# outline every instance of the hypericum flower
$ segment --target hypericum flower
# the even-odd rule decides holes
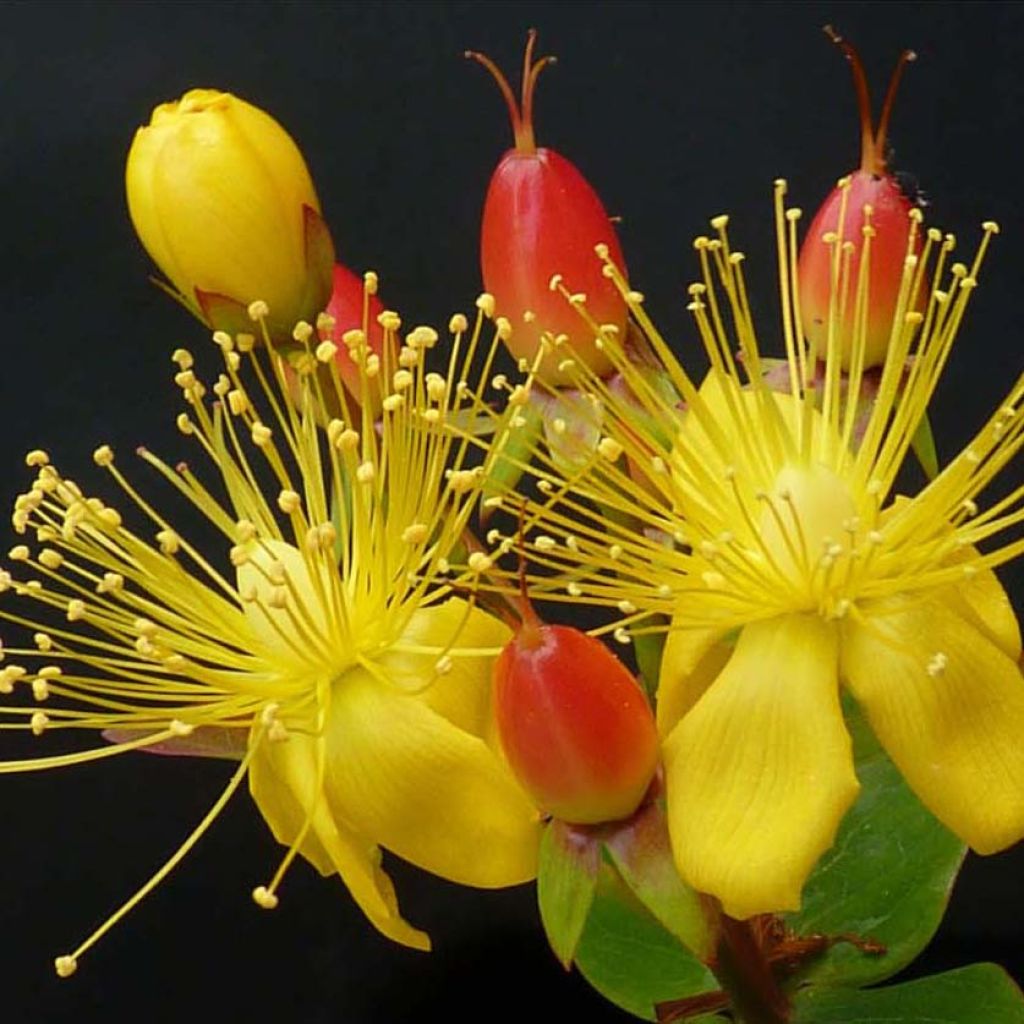
[[[213,464],[218,480],[206,482],[185,462],[172,468],[142,448],[138,454],[222,536],[221,551],[202,550],[138,491],[104,444],[94,457],[134,506],[122,512],[61,475],[42,450],[26,456],[39,475],[15,504],[14,527],[39,543],[11,548],[0,586],[24,608],[4,604],[0,616],[27,629],[33,641],[4,651],[0,693],[24,689],[29,700],[0,706],[4,727],[45,735],[65,729],[103,731],[110,743],[71,753],[0,763],[0,773],[79,764],[141,748],[234,746],[241,760],[221,796],[180,849],[133,898],[56,967],[61,975],[71,974],[81,954],[164,877],[200,837],[246,777],[254,800],[287,854],[270,882],[252,893],[259,906],[272,908],[285,868],[300,853],[326,876],[337,871],[372,923],[394,940],[426,950],[429,938],[402,920],[377,844],[446,879],[482,887],[505,886],[533,877],[539,816],[491,744],[490,673],[510,629],[466,599],[477,563],[460,579],[447,566],[479,492],[481,473],[463,464],[466,446],[454,444],[444,427],[470,390],[465,378],[482,326],[456,314],[446,373],[428,372],[424,362],[438,333],[418,326],[398,345],[399,317],[385,310],[383,356],[368,351],[366,327],[320,341],[310,325],[299,324],[288,359],[299,376],[298,402],[286,401],[283,359],[267,336],[214,334],[225,368],[207,388],[185,349],[173,353],[187,409],[177,426]],[[325,399],[317,366],[331,367],[332,403],[352,411],[337,371],[337,345],[345,344],[360,373],[362,393],[378,392],[383,419],[376,425],[366,411],[370,402],[319,429]]]
[[[126,164],[126,191],[131,220],[146,250],[170,281],[177,298],[210,327],[234,332],[247,330],[245,312],[250,303],[259,299],[270,307],[265,322],[273,336],[284,339],[298,320],[312,320],[325,308],[332,289],[333,248],[308,169],[297,146],[281,125],[264,111],[232,95],[212,89],[192,89],[179,100],[155,107],[149,125],[137,130]]]
[[[834,331],[821,352],[801,335],[796,268],[796,210],[784,210],[784,182],[776,190],[784,342],[789,373],[782,391],[771,389],[755,334],[739,254],[728,247],[725,216],[711,221],[717,236],[695,240],[704,278],[690,288],[692,311],[712,367],[699,388],[684,371],[610,261],[605,264],[665,368],[660,378],[626,356],[614,334],[593,323],[595,334],[615,359],[621,376],[608,385],[578,364],[576,379],[601,434],[575,473],[545,450],[534,450],[539,498],[525,509],[524,527],[541,529],[524,546],[549,573],[531,578],[534,593],[619,609],[616,638],[668,628],[656,708],[665,758],[671,838],[679,870],[696,889],[715,895],[734,918],[797,908],[805,879],[859,790],[840,701],[841,685],[853,695],[908,783],[937,817],[980,853],[997,851],[1024,836],[1024,689],[1018,621],[992,569],[1024,551],[1024,541],[1005,532],[1024,522],[1024,487],[1017,481],[984,508],[980,495],[1024,444],[1024,376],[958,457],[912,498],[897,495],[897,475],[947,359],[995,224],[989,222],[973,264],[948,263],[954,239],[928,229],[920,256],[913,254],[921,215],[914,213],[886,363],[873,379],[863,369],[864,291],[857,290],[858,329],[849,376],[840,373],[840,347]],[[510,439],[518,413],[513,407],[498,428]],[[907,305],[919,286],[929,298],[922,312]],[[844,251],[834,243],[834,279],[841,278]],[[521,498],[490,498],[518,514]],[[861,393],[875,394],[866,425]]]

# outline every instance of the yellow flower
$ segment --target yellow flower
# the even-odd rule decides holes
[[[232,331],[245,330],[244,312],[250,303],[259,299],[268,305],[267,327],[278,339],[288,335],[298,320],[310,320],[325,308],[331,292],[333,246],[320,215],[319,201],[301,153],[286,131],[267,113],[232,95],[209,89],[192,89],[179,100],[155,107],[150,124],[137,130],[126,164],[126,188],[130,217],[143,245],[170,281],[180,301],[211,327]]]
[[[795,265],[797,211],[784,209],[784,182],[775,191],[786,373],[774,391],[755,334],[738,252],[730,250],[725,217],[714,219],[715,236],[696,240],[703,278],[690,288],[690,306],[711,365],[701,387],[692,382],[610,262],[606,264],[665,371],[658,375],[602,325],[590,325],[617,363],[620,379],[608,385],[577,364],[575,382],[591,405],[596,440],[585,463],[569,469],[555,447],[535,452],[540,500],[527,505],[523,522],[543,533],[525,544],[532,558],[549,572],[530,578],[537,594],[613,607],[623,616],[609,627],[619,639],[668,628],[656,709],[667,771],[667,803],[674,854],[681,873],[696,889],[716,895],[734,918],[798,908],[803,883],[859,791],[839,697],[845,686],[913,790],[939,819],[980,853],[998,851],[1024,836],[1024,685],[1019,624],[992,569],[1020,555],[1024,542],[1003,532],[1024,521],[1024,488],[1016,481],[984,507],[980,495],[1024,444],[1024,376],[962,452],[912,498],[896,495],[898,475],[946,362],[995,224],[988,223],[973,265],[950,263],[953,238],[928,230],[920,257],[913,255],[920,217],[913,220],[886,364],[875,376],[864,370],[864,278],[857,292],[858,330],[850,374],[840,373],[841,351],[833,330],[826,352],[813,352],[801,335]],[[833,280],[841,279],[845,256],[833,239]],[[876,395],[865,424],[861,396]],[[520,500],[507,494],[501,503],[518,513]],[[511,410],[498,428],[511,438]],[[926,306],[907,301],[924,287]]]
[[[0,773],[78,764],[140,748],[237,749],[240,763],[208,815],[151,881],[76,950],[56,962],[62,976],[72,972],[80,955],[178,863],[246,778],[258,808],[288,853],[272,879],[252,893],[259,906],[273,908],[283,872],[298,852],[327,876],[337,871],[374,926],[398,942],[426,950],[430,939],[402,919],[377,844],[430,871],[463,884],[492,888],[526,881],[535,873],[538,816],[495,750],[490,702],[491,662],[511,634],[506,626],[467,600],[473,573],[460,577],[447,567],[480,490],[480,472],[462,465],[466,446],[454,444],[443,426],[463,402],[464,377],[482,328],[456,315],[447,374],[427,372],[424,363],[437,332],[418,326],[398,345],[399,317],[385,311],[383,354],[370,352],[364,328],[321,342],[307,324],[296,329],[299,352],[290,351],[294,403],[287,402],[283,360],[266,336],[213,334],[225,366],[215,380],[204,385],[188,351],[175,351],[176,379],[187,405],[177,425],[217,473],[206,483],[186,462],[172,468],[144,449],[138,453],[219,534],[220,548],[202,549],[138,491],[105,445],[94,456],[133,507],[121,511],[60,474],[43,450],[28,453],[38,477],[15,504],[14,527],[38,545],[18,544],[0,574],[0,590],[9,592],[0,616],[27,629],[34,641],[6,649],[0,692],[24,689],[27,699],[0,707],[5,725],[44,736],[65,729],[103,730],[111,745],[0,764]],[[363,397],[375,393],[384,418],[377,424],[348,398],[336,369],[339,344],[345,344],[359,369]],[[325,378],[343,415],[322,429]]]

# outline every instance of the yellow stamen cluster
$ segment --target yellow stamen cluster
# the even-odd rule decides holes
[[[330,319],[296,328],[293,345],[275,347],[265,328],[266,304],[253,303],[256,334],[213,334],[223,366],[213,381],[200,378],[192,353],[177,349],[175,380],[186,405],[176,425],[215,470],[209,485],[185,461],[171,466],[144,448],[137,453],[221,537],[221,554],[207,554],[142,495],[108,444],[95,449],[94,460],[120,492],[122,507],[95,496],[61,473],[42,449],[25,457],[37,476],[14,506],[13,527],[25,540],[8,551],[8,568],[0,568],[0,618],[26,631],[32,643],[0,648],[0,692],[16,698],[0,707],[0,730],[26,730],[38,736],[66,729],[100,731],[108,741],[69,753],[0,763],[0,774],[79,764],[142,748],[202,743],[201,736],[234,736],[239,765],[219,798],[179,850],[129,901],[71,953],[55,960],[59,975],[71,975],[82,953],[161,881],[206,830],[244,779],[251,759],[264,742],[285,742],[294,730],[319,736],[329,684],[355,665],[393,686],[377,661],[389,651],[432,655],[439,675],[451,670],[452,657],[481,655],[446,643],[402,643],[411,615],[469,587],[449,570],[447,555],[460,539],[478,495],[481,474],[462,465],[471,447],[445,428],[473,392],[468,375],[480,347],[484,319],[452,318],[453,338],[432,371],[426,363],[439,338],[433,329],[419,326],[401,338],[401,320],[390,310],[378,318],[385,334],[381,351],[370,351],[367,325],[335,338]],[[252,893],[261,908],[275,906],[277,886],[308,830],[307,820],[271,883]],[[343,388],[336,360],[343,347],[360,372],[358,403]],[[375,275],[367,275],[367,295],[376,287]],[[494,344],[483,359],[489,373]],[[369,409],[384,410],[376,423]]]
[[[530,375],[521,387],[536,389],[547,422],[538,438],[525,446],[514,441],[521,410],[511,403],[497,421],[494,460],[503,459],[531,477],[540,495],[525,506],[523,547],[542,572],[529,576],[530,589],[552,599],[613,607],[620,615],[606,628],[619,636],[661,630],[684,607],[686,625],[727,627],[791,612],[814,611],[829,619],[861,614],[863,602],[945,586],[1019,556],[1024,542],[1011,538],[981,554],[975,546],[995,539],[1024,520],[1024,487],[1018,486],[985,509],[979,495],[1024,444],[1024,376],[965,449],[912,500],[893,500],[897,478],[945,365],[996,224],[989,222],[971,265],[951,261],[953,238],[921,227],[915,210],[886,363],[880,371],[865,370],[863,336],[868,297],[871,228],[868,223],[853,310],[837,308],[850,267],[849,251],[833,237],[833,283],[827,351],[815,351],[801,334],[796,259],[799,210],[784,208],[785,183],[775,189],[785,362],[766,360],[757,340],[742,269],[744,255],[730,247],[725,216],[713,219],[714,236],[695,239],[702,279],[690,286],[690,308],[711,369],[702,386],[686,373],[605,251],[599,252],[644,335],[623,340],[603,325],[589,321],[597,343],[609,353],[619,374],[603,381],[578,361],[572,373],[577,393],[558,393]],[[849,373],[841,372],[838,324],[854,316],[854,350]],[[508,489],[487,503],[519,517],[524,499]],[[495,549],[516,539],[494,528],[489,539]],[[569,450],[561,437],[572,422],[578,444]],[[496,589],[512,593],[517,583],[510,574]],[[574,298],[559,280],[552,286]]]

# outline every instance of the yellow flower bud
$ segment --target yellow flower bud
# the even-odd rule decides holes
[[[269,306],[268,327],[274,335],[287,338],[298,319],[313,321],[330,298],[333,248],[305,162],[293,140],[269,114],[234,96],[215,90],[194,88],[179,100],[155,107],[149,125],[137,130],[126,164],[126,184],[129,213],[141,241],[187,307],[210,326],[234,333],[253,328],[246,309],[257,299]]]

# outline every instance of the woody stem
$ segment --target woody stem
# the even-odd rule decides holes
[[[789,1001],[778,985],[764,950],[758,941],[750,922],[733,919],[722,913],[716,961],[716,973],[724,989],[730,994],[737,1018],[746,1024],[787,1024],[790,1016]]]

